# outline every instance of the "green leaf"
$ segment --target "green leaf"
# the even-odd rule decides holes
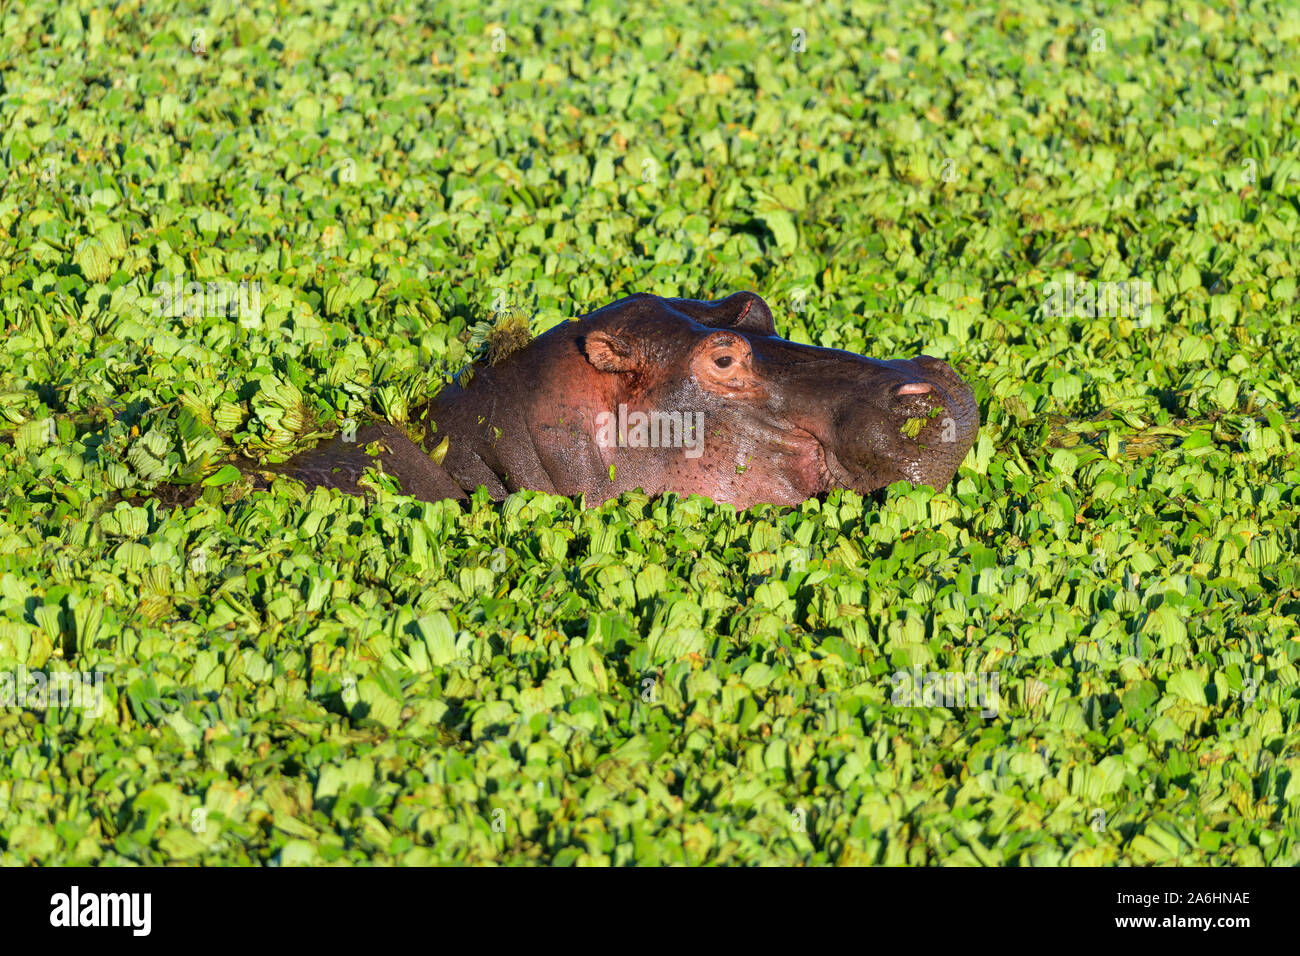
[[[217,487],[229,484],[237,480],[241,477],[241,472],[235,466],[227,464],[223,466],[214,473],[203,480],[202,484],[207,487]]]

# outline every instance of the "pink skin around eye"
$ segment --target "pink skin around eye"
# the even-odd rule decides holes
[[[932,391],[932,387],[929,383],[921,382],[907,383],[899,386],[895,389],[895,393],[899,395],[920,395],[927,394]]]

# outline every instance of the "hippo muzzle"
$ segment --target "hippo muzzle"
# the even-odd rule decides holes
[[[978,426],[978,410],[973,392],[947,363],[923,354],[915,359],[884,362],[871,368],[837,413],[835,435],[829,453],[838,467],[837,477],[846,486],[865,493],[898,481],[943,488],[950,482],[974,441]]]

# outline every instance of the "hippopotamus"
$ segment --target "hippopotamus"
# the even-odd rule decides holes
[[[793,505],[836,488],[871,493],[900,480],[941,489],[949,483],[973,442],[980,422],[972,390],[947,363],[923,354],[910,359],[878,360],[841,350],[794,343],[777,336],[770,306],[753,292],[739,292],[711,302],[637,294],[558,325],[492,364],[480,363],[447,385],[412,417],[424,434],[421,446],[392,424],[372,424],[299,455],[274,469],[313,486],[335,487],[356,493],[365,468],[380,466],[408,494],[425,500],[462,499],[481,486],[497,501],[522,488],[578,497],[591,506],[637,488],[649,495],[700,495],[744,509],[762,503]]]

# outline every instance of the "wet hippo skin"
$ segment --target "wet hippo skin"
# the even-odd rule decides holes
[[[574,321],[562,323],[491,366],[477,365],[467,384],[451,383],[414,416],[426,428],[425,449],[411,441],[402,429],[380,424],[358,429],[354,443],[335,438],[275,469],[307,483],[356,492],[364,468],[380,465],[407,493],[426,500],[462,498],[481,485],[497,500],[520,488],[585,497],[593,505],[637,487],[649,494],[699,494],[743,508],[762,502],[790,505],[838,487],[868,493],[900,480],[942,488],[949,483],[973,442],[980,422],[973,393],[953,369],[931,356],[881,361],[840,350],[791,343],[777,336],[768,304],[753,293],[741,292],[713,302],[632,295]],[[441,466],[429,455],[446,438]]]

